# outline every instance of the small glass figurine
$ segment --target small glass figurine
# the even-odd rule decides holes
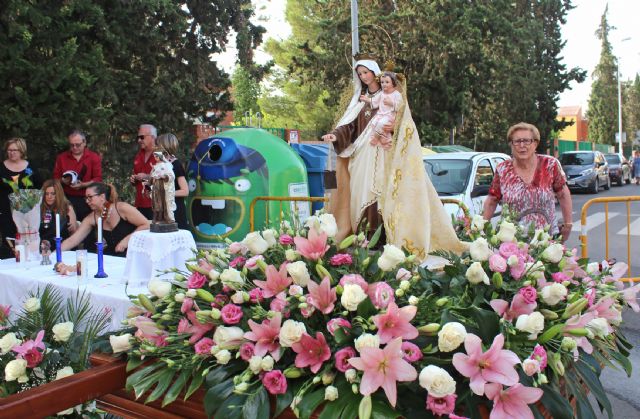
[[[42,240],[40,244],[40,253],[42,257],[41,264],[42,265],[51,265],[50,257],[51,253],[51,246],[49,241],[47,240]]]

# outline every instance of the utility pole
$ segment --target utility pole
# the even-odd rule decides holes
[[[618,151],[620,155],[623,155],[622,118],[622,97],[621,86],[620,63],[620,57],[617,57],[617,67],[618,101],[618,143],[619,149]],[[621,42],[627,41],[632,38],[628,37],[621,40]]]
[[[351,27],[352,49],[352,61],[355,66],[356,59],[353,57],[360,52],[359,41],[358,13],[358,5],[357,0],[351,0]]]

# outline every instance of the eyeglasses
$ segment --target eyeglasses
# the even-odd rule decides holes
[[[80,148],[84,143],[80,142],[82,143],[71,143],[69,144],[71,148]]]
[[[138,135],[137,138],[139,140],[144,140],[144,138],[149,134],[141,134],[143,135]]]
[[[536,140],[531,138],[521,138],[519,139],[515,139],[510,141],[511,144],[516,145],[529,145],[533,144]]]
[[[5,151],[10,152],[20,152],[20,150],[16,149],[8,149]]]
[[[95,194],[91,195],[86,195],[85,197],[85,201],[89,202],[90,201],[91,201],[93,197],[100,195],[101,194]]]

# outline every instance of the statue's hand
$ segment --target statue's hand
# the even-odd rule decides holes
[[[335,142],[337,139],[335,135],[333,134],[327,134],[321,137],[323,140],[324,141]]]

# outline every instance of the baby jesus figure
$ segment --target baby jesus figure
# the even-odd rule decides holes
[[[395,89],[398,83],[396,74],[386,70],[380,77],[380,82],[382,90],[382,94],[369,98],[364,96],[363,100],[370,102],[373,109],[378,109],[377,113],[372,119],[370,123],[373,129],[371,136],[370,143],[373,146],[379,146],[385,150],[391,149],[392,136],[390,132],[384,130],[384,126],[395,123],[396,116],[402,103],[402,96],[400,92]]]

